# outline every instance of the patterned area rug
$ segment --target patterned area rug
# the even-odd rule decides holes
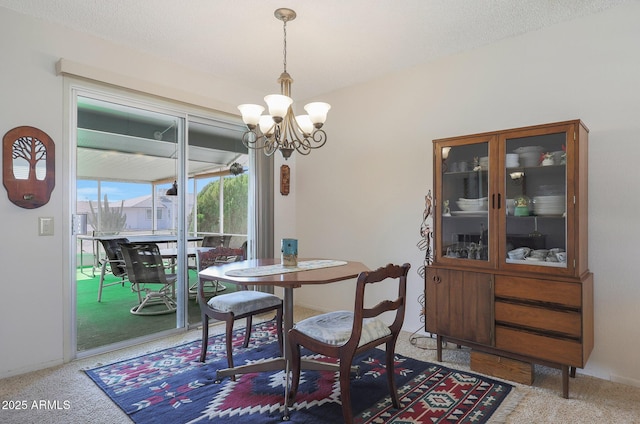
[[[195,341],[168,349],[85,371],[89,377],[136,423],[282,423],[284,388],[284,372],[249,374],[239,377],[236,382],[226,379],[220,383],[215,382],[215,371],[226,366],[223,336],[210,337],[206,364],[198,362],[201,341]],[[383,351],[376,349],[357,358],[355,362],[361,366],[361,379],[352,379],[351,389],[353,410],[356,423],[485,423],[499,415],[504,415],[505,411],[496,412],[499,407],[503,410],[508,402],[503,402],[512,390],[512,386],[495,380],[398,355],[395,364],[396,379],[403,409],[394,411],[388,396]],[[312,371],[303,371],[296,402],[290,411],[290,423],[342,423],[339,387],[337,373]],[[273,321],[255,326],[251,343],[247,349],[242,348],[242,330],[234,333],[234,360],[236,364],[252,363],[279,356]],[[307,352],[306,356],[325,361],[330,360]]]

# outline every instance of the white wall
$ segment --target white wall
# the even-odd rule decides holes
[[[596,347],[584,372],[640,386],[640,372],[635,361],[640,345],[640,333],[634,328],[639,320],[640,285],[632,270],[640,234],[634,215],[640,208],[640,194],[633,175],[640,150],[638,146],[640,88],[636,78],[640,73],[640,28],[633,19],[640,15],[640,4],[635,3],[499,43],[321,97],[333,105],[326,128],[329,138],[328,145],[306,157],[294,157],[287,162],[292,168],[291,195],[276,197],[276,253],[280,237],[299,237],[301,256],[346,258],[363,262],[370,267],[408,260],[413,266],[409,281],[411,298],[405,328],[412,331],[420,327],[418,297],[424,285],[416,273],[423,255],[416,247],[426,191],[432,187],[431,139],[579,118],[590,127],[590,267],[596,278]],[[64,260],[67,202],[65,190],[64,90],[63,78],[55,75],[54,64],[62,57],[106,71],[106,75],[149,91],[227,112],[235,112],[235,105],[263,95],[106,42],[24,17],[0,8],[0,47],[4,61],[0,86],[1,134],[18,125],[33,125],[47,132],[56,143],[56,186],[49,204],[34,210],[19,209],[0,194],[1,265],[3,289],[0,299],[0,378],[63,362],[64,356],[63,338],[68,334],[69,282]],[[296,290],[297,302],[324,310],[352,307],[352,282]],[[52,216],[56,220],[54,237],[37,237],[37,216]]]
[[[0,8],[0,50],[3,60],[0,82],[0,136],[16,126],[29,125],[45,131],[54,141],[56,148],[56,185],[49,204],[33,210],[19,208],[9,201],[4,188],[0,188],[0,262],[2,289],[0,300],[0,378],[61,363],[69,352],[71,295],[69,271],[63,252],[69,251],[67,218],[69,213],[67,158],[69,153],[64,135],[65,117],[64,102],[65,96],[64,77],[56,75],[56,64],[61,57],[70,61],[70,68],[101,75],[120,85],[140,87],[144,91],[229,113],[236,113],[235,105],[263,94],[180,67],[108,42],[40,21]],[[54,217],[54,236],[39,237],[37,229],[39,216]]]
[[[63,313],[62,302],[62,275],[63,265],[60,254],[62,247],[61,229],[62,225],[62,179],[59,171],[56,176],[56,185],[48,204],[37,209],[29,210],[19,208],[10,202],[2,186],[0,197],[0,233],[2,238],[0,260],[2,272],[2,295],[0,299],[0,375],[35,366],[40,367],[61,362]],[[3,66],[0,81],[0,96],[1,136],[14,127],[25,125],[33,126],[43,130],[54,140],[56,149],[56,169],[60,164],[64,149],[60,139],[63,107],[61,96],[62,81],[53,74],[53,63],[46,45],[41,43],[37,49],[23,47],[33,44],[38,37],[16,24],[15,15],[0,13],[0,50],[7,61]],[[38,216],[54,217],[54,236],[38,237]],[[20,43],[9,41],[19,39]]]
[[[639,2],[491,45],[322,97],[333,106],[326,127],[329,138],[327,146],[307,158],[299,158],[296,170],[299,245],[311,256],[332,256],[362,261],[371,268],[391,262],[409,262],[413,265],[409,281],[409,308],[404,327],[411,332],[421,327],[417,299],[424,286],[416,271],[423,261],[422,253],[416,248],[426,192],[432,187],[432,139],[581,118],[590,129],[589,194],[589,267],[595,275],[595,347],[584,373],[640,386],[640,369],[637,365],[640,337],[637,326],[640,321],[640,286],[634,265],[639,253],[640,229],[636,221],[640,205],[640,191],[635,174],[640,156],[640,48]],[[341,286],[305,287],[296,291],[297,303],[323,310],[353,307],[353,287],[346,283]]]

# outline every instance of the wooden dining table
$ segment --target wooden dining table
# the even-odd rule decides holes
[[[283,311],[283,356],[258,363],[217,370],[216,380],[232,375],[279,370],[289,371],[289,353],[288,332],[293,326],[294,289],[307,285],[321,285],[355,278],[363,271],[370,269],[360,262],[319,259],[298,259],[298,267],[291,268],[280,266],[280,259],[255,259],[212,266],[201,271],[199,275],[204,279],[217,280],[240,285],[269,286],[275,286],[284,288]],[[325,370],[337,370],[336,366],[318,361],[302,359],[302,369]],[[330,265],[309,269],[303,268],[307,264]],[[258,275],[267,272],[267,275]]]

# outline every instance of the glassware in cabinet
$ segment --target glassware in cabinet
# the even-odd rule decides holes
[[[449,145],[445,144],[435,145],[440,157],[440,171],[439,186],[435,189],[438,209],[436,213],[436,226],[440,228],[436,242],[436,257],[446,260],[453,259],[462,259],[485,262],[489,261],[489,215],[490,177],[489,140],[473,141]]]

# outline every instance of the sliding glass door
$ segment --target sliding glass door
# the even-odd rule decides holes
[[[77,353],[105,350],[152,338],[200,323],[199,310],[191,289],[197,281],[191,248],[200,245],[205,237],[222,236],[235,245],[241,245],[247,240],[248,200],[248,155],[241,142],[242,123],[229,119],[221,120],[187,110],[74,89],[76,129],[75,214],[85,214],[87,218],[87,232],[75,236],[77,267],[75,287],[75,335]],[[153,297],[157,286],[134,284],[125,271],[121,258],[109,259],[107,243],[115,238],[153,242],[159,248],[168,272],[178,274],[174,292],[169,294],[177,309],[162,311],[162,305],[148,308],[149,313],[139,314],[134,310],[147,295]]]

